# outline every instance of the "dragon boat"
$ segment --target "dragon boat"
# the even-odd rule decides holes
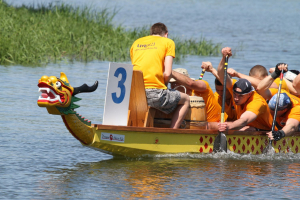
[[[167,115],[147,105],[142,72],[133,70],[131,65],[127,68],[132,70],[131,76],[126,76],[130,86],[130,94],[128,98],[129,103],[125,107],[126,115],[125,124],[104,123],[103,117],[103,124],[94,124],[77,113],[75,109],[79,107],[75,103],[81,99],[74,95],[85,92],[92,92],[96,90],[98,85],[97,80],[93,86],[89,86],[85,84],[79,87],[72,87],[69,82],[67,77],[62,71],[60,77],[52,76],[42,76],[39,80],[38,87],[41,94],[37,102],[39,107],[45,107],[49,114],[60,115],[64,124],[68,130],[82,145],[114,156],[137,157],[153,156],[159,154],[169,154],[188,153],[192,154],[203,153],[213,153],[214,143],[219,133],[217,130],[206,130],[206,114],[204,102],[202,98],[191,98],[191,103],[189,111],[180,129],[174,129],[168,128],[173,113]],[[232,152],[244,154],[261,154],[269,142],[265,132],[259,131],[239,131],[231,130],[226,132],[227,144],[227,149]],[[290,152],[297,153],[300,151],[300,133],[295,131],[292,136],[283,138],[279,141],[274,141],[273,146],[276,153],[286,153]],[[116,113],[112,118],[114,123],[118,121],[118,111],[109,111],[109,108],[115,107],[107,102],[109,98],[115,98],[116,104],[120,104],[119,100],[124,92],[122,94],[122,89],[128,91],[121,84],[125,82],[126,74],[120,68],[124,69],[121,64],[114,73],[108,72],[118,78],[118,71],[124,76],[119,80],[117,85],[121,90],[120,94],[114,93],[110,95],[107,87],[104,113]]]

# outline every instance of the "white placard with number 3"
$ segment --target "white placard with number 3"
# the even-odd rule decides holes
[[[107,84],[105,102],[103,118],[103,125],[117,125],[126,126],[127,124],[128,110],[130,97],[131,83],[132,79],[133,67],[131,64],[109,63],[109,68]]]

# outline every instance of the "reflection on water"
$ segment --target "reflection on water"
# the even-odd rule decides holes
[[[197,155],[187,155],[183,158],[179,158],[174,155],[169,157],[137,160],[114,159],[97,162],[80,163],[75,165],[73,169],[66,168],[53,171],[47,171],[48,179],[40,183],[41,193],[47,193],[46,197],[63,198],[89,198],[89,194],[93,193],[93,197],[106,197],[111,199],[124,198],[146,198],[150,199],[183,198],[187,196],[191,198],[221,198],[232,197],[233,192],[238,199],[243,197],[250,198],[260,193],[259,198],[267,198],[276,197],[276,193],[284,192],[287,198],[295,196],[295,192],[299,187],[299,180],[300,164],[292,162],[300,159],[300,155],[286,155],[278,154],[265,158],[261,156],[245,155],[243,156],[232,153],[226,155],[222,154],[207,155],[203,154]],[[277,192],[268,194],[264,192],[269,187]],[[176,155],[180,157],[183,155]]]

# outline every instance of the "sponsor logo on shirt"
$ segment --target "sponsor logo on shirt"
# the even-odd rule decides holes
[[[146,48],[150,47],[155,46],[155,42],[153,42],[149,44],[137,44],[137,48]]]

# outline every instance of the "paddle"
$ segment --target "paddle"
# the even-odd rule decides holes
[[[202,80],[203,77],[205,72],[205,69],[203,69],[200,75],[199,80]]]
[[[278,89],[276,101],[274,114],[273,119],[271,131],[273,132],[275,127],[276,121],[277,112],[279,100],[280,93],[281,91],[283,75],[283,71],[282,69],[280,76],[280,78],[279,89]],[[269,143],[267,147],[263,150],[263,154],[274,154],[275,152],[274,148],[272,146],[272,140],[269,139]]]
[[[213,150],[216,154],[216,152],[220,152],[225,151],[227,154],[227,140],[225,134],[221,132],[220,131],[217,137],[216,136],[214,143]],[[224,71],[224,75],[223,92],[222,101],[221,118],[221,123],[224,123],[225,120],[224,119],[225,106],[226,94],[226,88],[227,76],[228,60],[228,56],[226,56],[225,60]]]

